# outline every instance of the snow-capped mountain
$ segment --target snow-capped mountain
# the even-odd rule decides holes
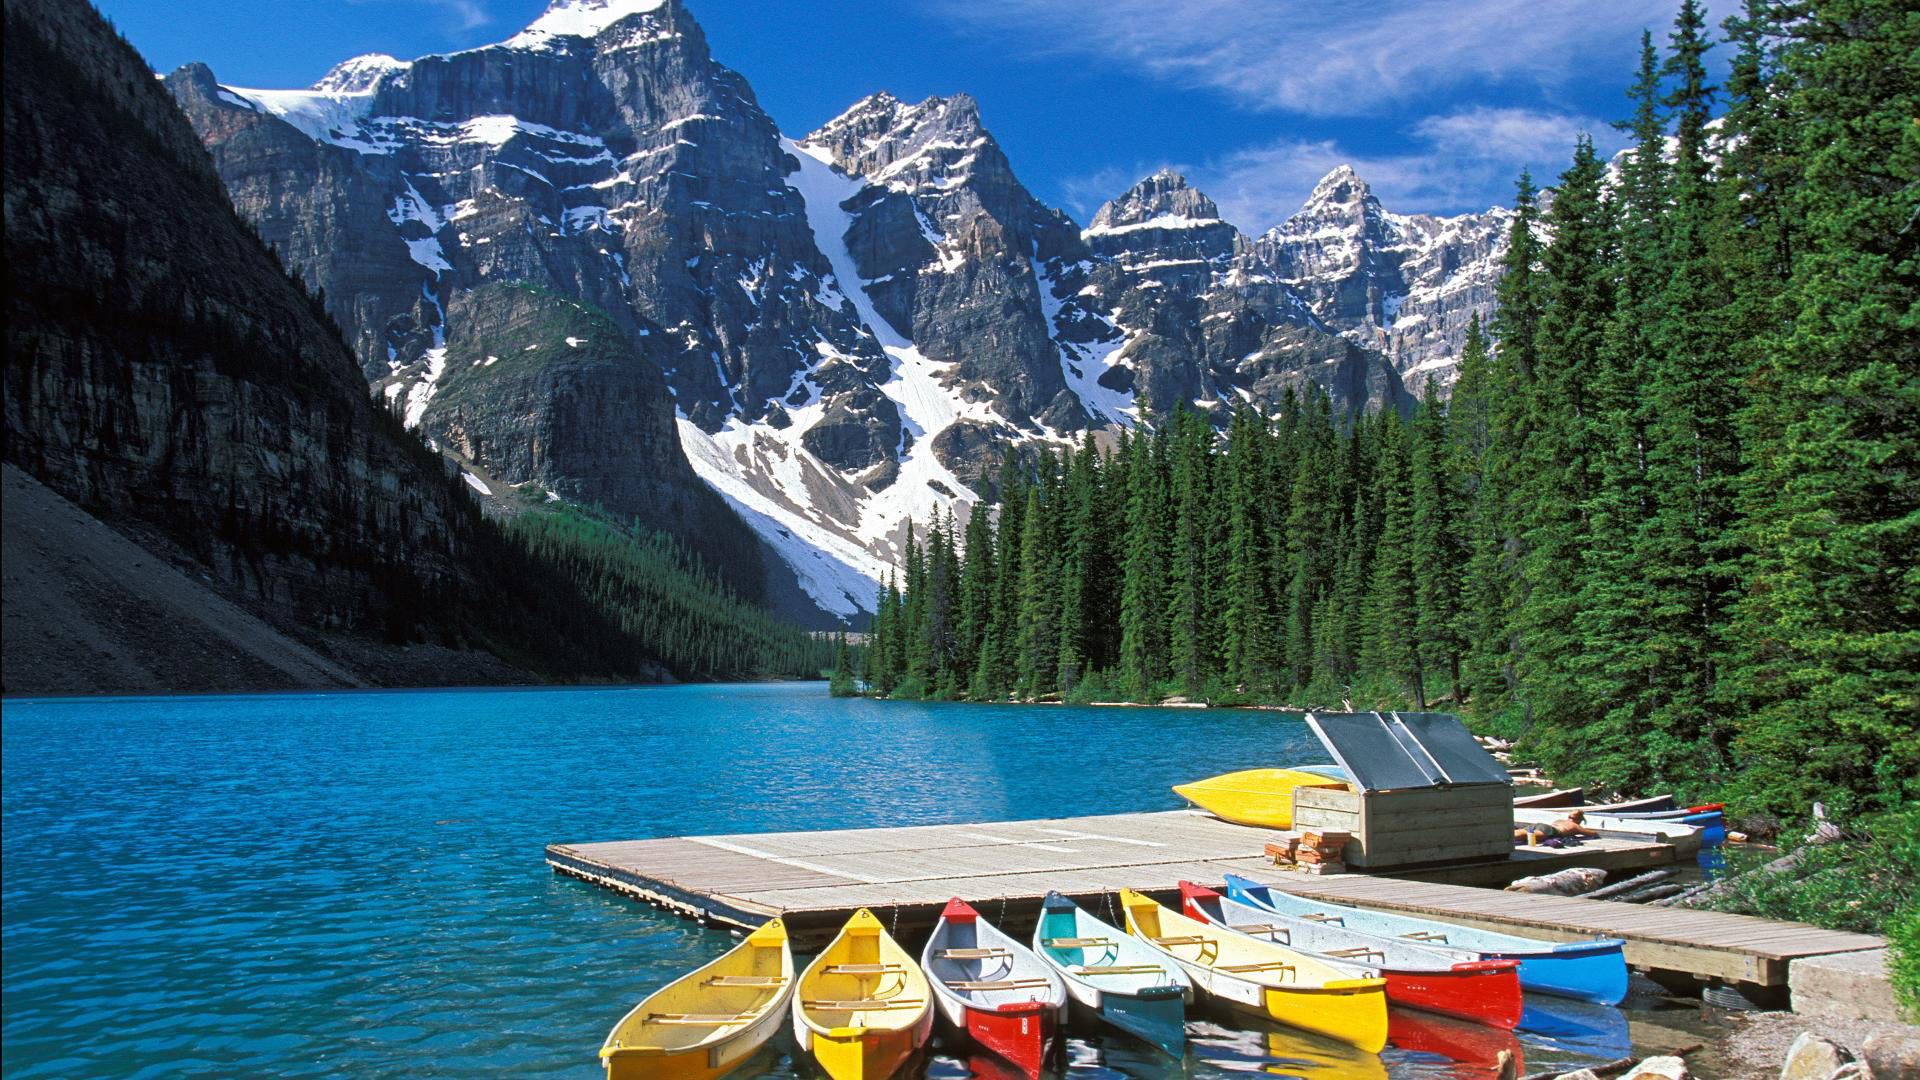
[[[1289,387],[1320,384],[1342,409],[1406,406],[1399,370],[1420,368],[1435,346],[1385,310],[1399,294],[1399,320],[1427,311],[1437,326],[1459,314],[1453,281],[1470,245],[1462,219],[1397,218],[1329,190],[1303,209],[1320,224],[1249,241],[1177,174],[1157,174],[1102,208],[1085,229],[1029,193],[965,93],[910,104],[876,93],[810,135],[783,137],[742,76],[718,63],[681,0],[558,0],[530,26],[501,44],[407,61],[376,55],[347,60],[305,91],[224,87],[206,67],[191,64],[166,80],[207,146],[241,213],[325,298],[373,384],[434,443],[499,489],[594,503],[709,545],[716,533],[741,532],[703,504],[715,490],[788,570],[807,602],[833,618],[858,619],[899,552],[904,521],[959,507],[1008,444],[1062,444],[1094,429],[1154,420],[1185,404],[1223,419],[1238,401],[1273,407]],[[1399,275],[1367,312],[1352,312],[1354,266],[1392,264]],[[1351,202],[1363,211],[1359,235],[1306,247]]]
[[[1417,392],[1428,378],[1451,385],[1471,314],[1489,315],[1512,220],[1512,212],[1498,206],[1481,213],[1444,217],[1386,212],[1365,181],[1348,166],[1340,166],[1322,178],[1298,212],[1255,242],[1261,258],[1306,298],[1319,317],[1354,341],[1388,356],[1410,391]]]

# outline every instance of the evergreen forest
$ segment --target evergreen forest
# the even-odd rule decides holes
[[[885,584],[862,675],[875,696],[982,700],[1162,700],[1449,709],[1512,736],[1554,776],[1623,792],[1669,788],[1788,816],[1814,802],[1869,812],[1920,800],[1920,194],[1920,20],[1902,0],[1750,0],[1715,41],[1697,0],[1684,0],[1662,48],[1646,34],[1624,112],[1633,145],[1611,164],[1583,136],[1548,192],[1522,174],[1494,320],[1473,326],[1449,397],[1427,390],[1410,415],[1334,415],[1319,392],[1290,397],[1275,416],[1237,411],[1223,431],[1192,413],[1032,463],[1004,463],[995,508],[976,504],[965,521],[935,518],[907,540],[902,576]],[[1709,80],[1709,49],[1729,51],[1724,83]]]

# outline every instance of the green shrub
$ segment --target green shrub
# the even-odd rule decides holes
[[[1890,973],[1895,996],[1909,1020],[1920,1022],[1920,902],[1911,902],[1889,920],[1886,929],[1890,947]]]
[[[1920,902],[1920,809],[1907,809],[1860,822],[1857,831],[1866,837],[1810,846],[1801,841],[1791,849],[1799,852],[1799,860],[1786,872],[1763,872],[1756,868],[1777,855],[1739,849],[1730,850],[1730,887],[1696,906],[1717,910],[1808,923],[1830,929],[1894,934],[1894,925]]]

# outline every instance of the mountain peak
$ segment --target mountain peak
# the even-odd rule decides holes
[[[370,90],[379,79],[389,72],[408,67],[406,63],[386,54],[368,53],[338,63],[309,88],[319,92],[342,93],[358,93]]]
[[[1303,206],[1303,210],[1325,205],[1357,203],[1372,198],[1371,188],[1349,164],[1341,164],[1330,171],[1317,183]]]
[[[1115,232],[1154,224],[1169,225],[1219,221],[1217,205],[1202,192],[1191,186],[1183,175],[1169,168],[1163,168],[1138,182],[1124,194],[1102,205],[1095,215],[1087,233]]]
[[[552,38],[559,37],[591,38],[617,23],[631,16],[652,13],[667,5],[670,0],[552,0],[546,11],[506,43],[510,46],[538,47],[550,44]]]

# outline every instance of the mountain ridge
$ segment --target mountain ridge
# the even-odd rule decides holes
[[[681,452],[657,454],[663,474],[697,477],[743,516],[830,618],[861,619],[879,580],[899,560],[904,522],[966,507],[1007,445],[1031,452],[1195,408],[1221,424],[1242,403],[1274,410],[1288,392],[1318,386],[1341,410],[1409,407],[1420,380],[1448,369],[1470,312],[1487,308],[1499,223],[1383,215],[1334,246],[1281,231],[1247,238],[1181,177],[1159,173],[1102,207],[1085,229],[1029,192],[964,92],[909,103],[876,92],[806,136],[784,137],[755,101],[746,79],[712,58],[698,24],[680,0],[563,0],[506,42],[404,62],[376,54],[344,60],[304,92],[226,88],[201,68],[167,77],[229,182],[236,204],[315,286],[351,336],[370,382],[406,404],[408,419],[442,447],[450,444],[436,386],[461,320],[449,302],[489,283],[526,280],[604,311],[664,378]],[[516,450],[477,463],[511,485],[593,487],[590,478],[539,475]],[[635,500],[612,508],[651,517],[660,509]]]

